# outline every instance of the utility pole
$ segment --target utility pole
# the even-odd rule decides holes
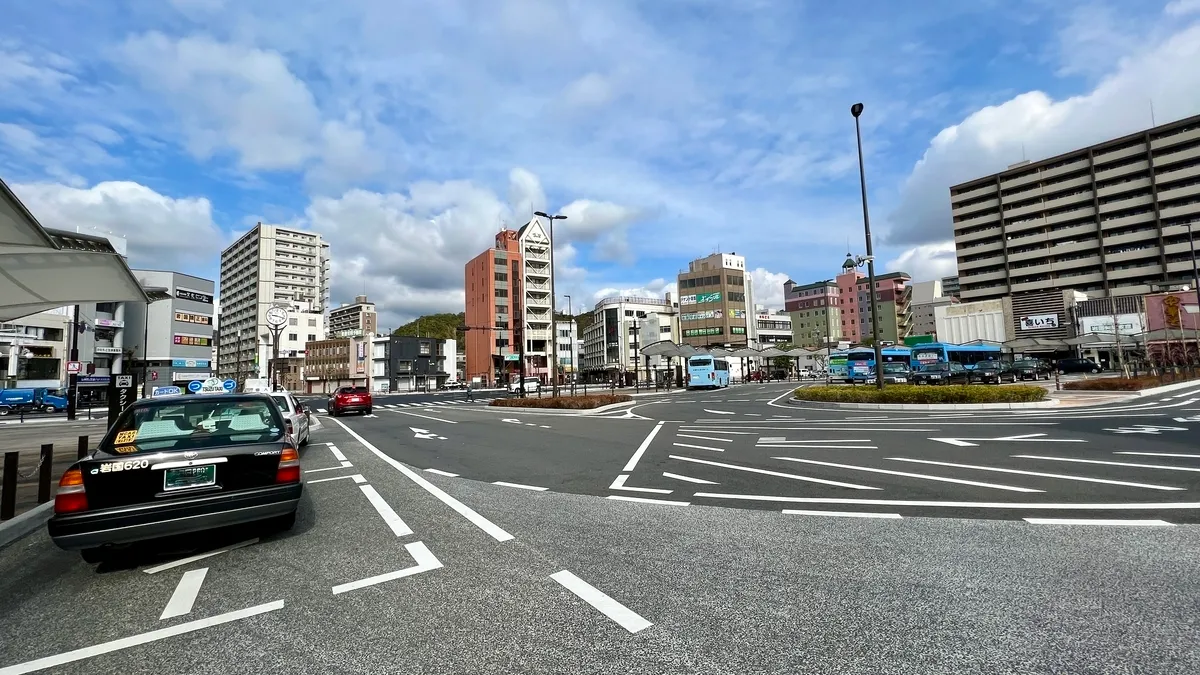
[[[71,338],[68,362],[78,362],[79,358],[78,342],[80,330],[80,306],[76,304],[73,310],[73,319],[71,323]],[[77,411],[78,373],[68,373],[68,380],[67,420],[75,420]]]

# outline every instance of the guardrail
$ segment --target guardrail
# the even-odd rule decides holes
[[[40,445],[39,461],[32,469],[26,472],[19,471],[21,451],[9,451],[4,453],[3,466],[3,473],[0,477],[0,521],[8,520],[16,516],[18,489],[21,482],[28,484],[30,479],[36,475],[37,494],[36,501],[39,505],[49,501],[52,497],[55,459],[54,443]],[[89,437],[85,435],[78,436],[76,459],[81,459],[87,455],[89,447]]]

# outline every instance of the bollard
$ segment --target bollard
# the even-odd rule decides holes
[[[0,520],[8,520],[15,516],[16,488],[19,452],[15,451],[5,452],[4,458],[2,484],[0,484]]]
[[[41,451],[38,482],[38,494],[37,503],[41,504],[50,500],[51,486],[51,479],[53,463],[54,449],[53,444],[42,444]]]
[[[88,436],[84,435],[78,436],[78,459],[84,459],[88,453]]]

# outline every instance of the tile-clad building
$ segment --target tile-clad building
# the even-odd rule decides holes
[[[465,369],[464,379],[480,378],[483,383],[495,383],[503,373],[519,370],[518,353],[519,344],[514,338],[513,331],[521,321],[512,317],[520,317],[524,310],[520,293],[523,264],[519,235],[515,230],[506,229],[497,233],[493,247],[481,253],[465,265],[465,322],[468,328],[464,342]]]
[[[691,261],[687,272],[680,273],[677,278],[678,286],[682,339],[685,344],[700,347],[725,344],[747,346],[755,339],[755,325],[752,312],[753,304],[751,280],[746,273],[745,257],[735,254],[716,253],[707,257]]]
[[[1192,252],[1188,231],[1200,221],[1200,116],[1195,116],[1036,162],[1022,162],[996,174],[950,187],[950,196],[962,301],[974,301],[1049,289],[1083,291],[1094,297],[1146,294],[1156,285],[1190,283],[1192,275]]]
[[[371,339],[332,338],[308,343],[303,367],[307,393],[331,393],[342,386],[368,386]]]
[[[835,280],[826,280],[808,284],[800,285],[789,279],[784,285],[785,309],[791,317],[794,344],[811,347],[821,347],[840,341],[842,337],[841,323],[840,288]]]

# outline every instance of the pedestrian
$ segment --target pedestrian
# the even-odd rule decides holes
[[[473,401],[472,388],[472,383],[469,379],[466,384],[466,401]]]

